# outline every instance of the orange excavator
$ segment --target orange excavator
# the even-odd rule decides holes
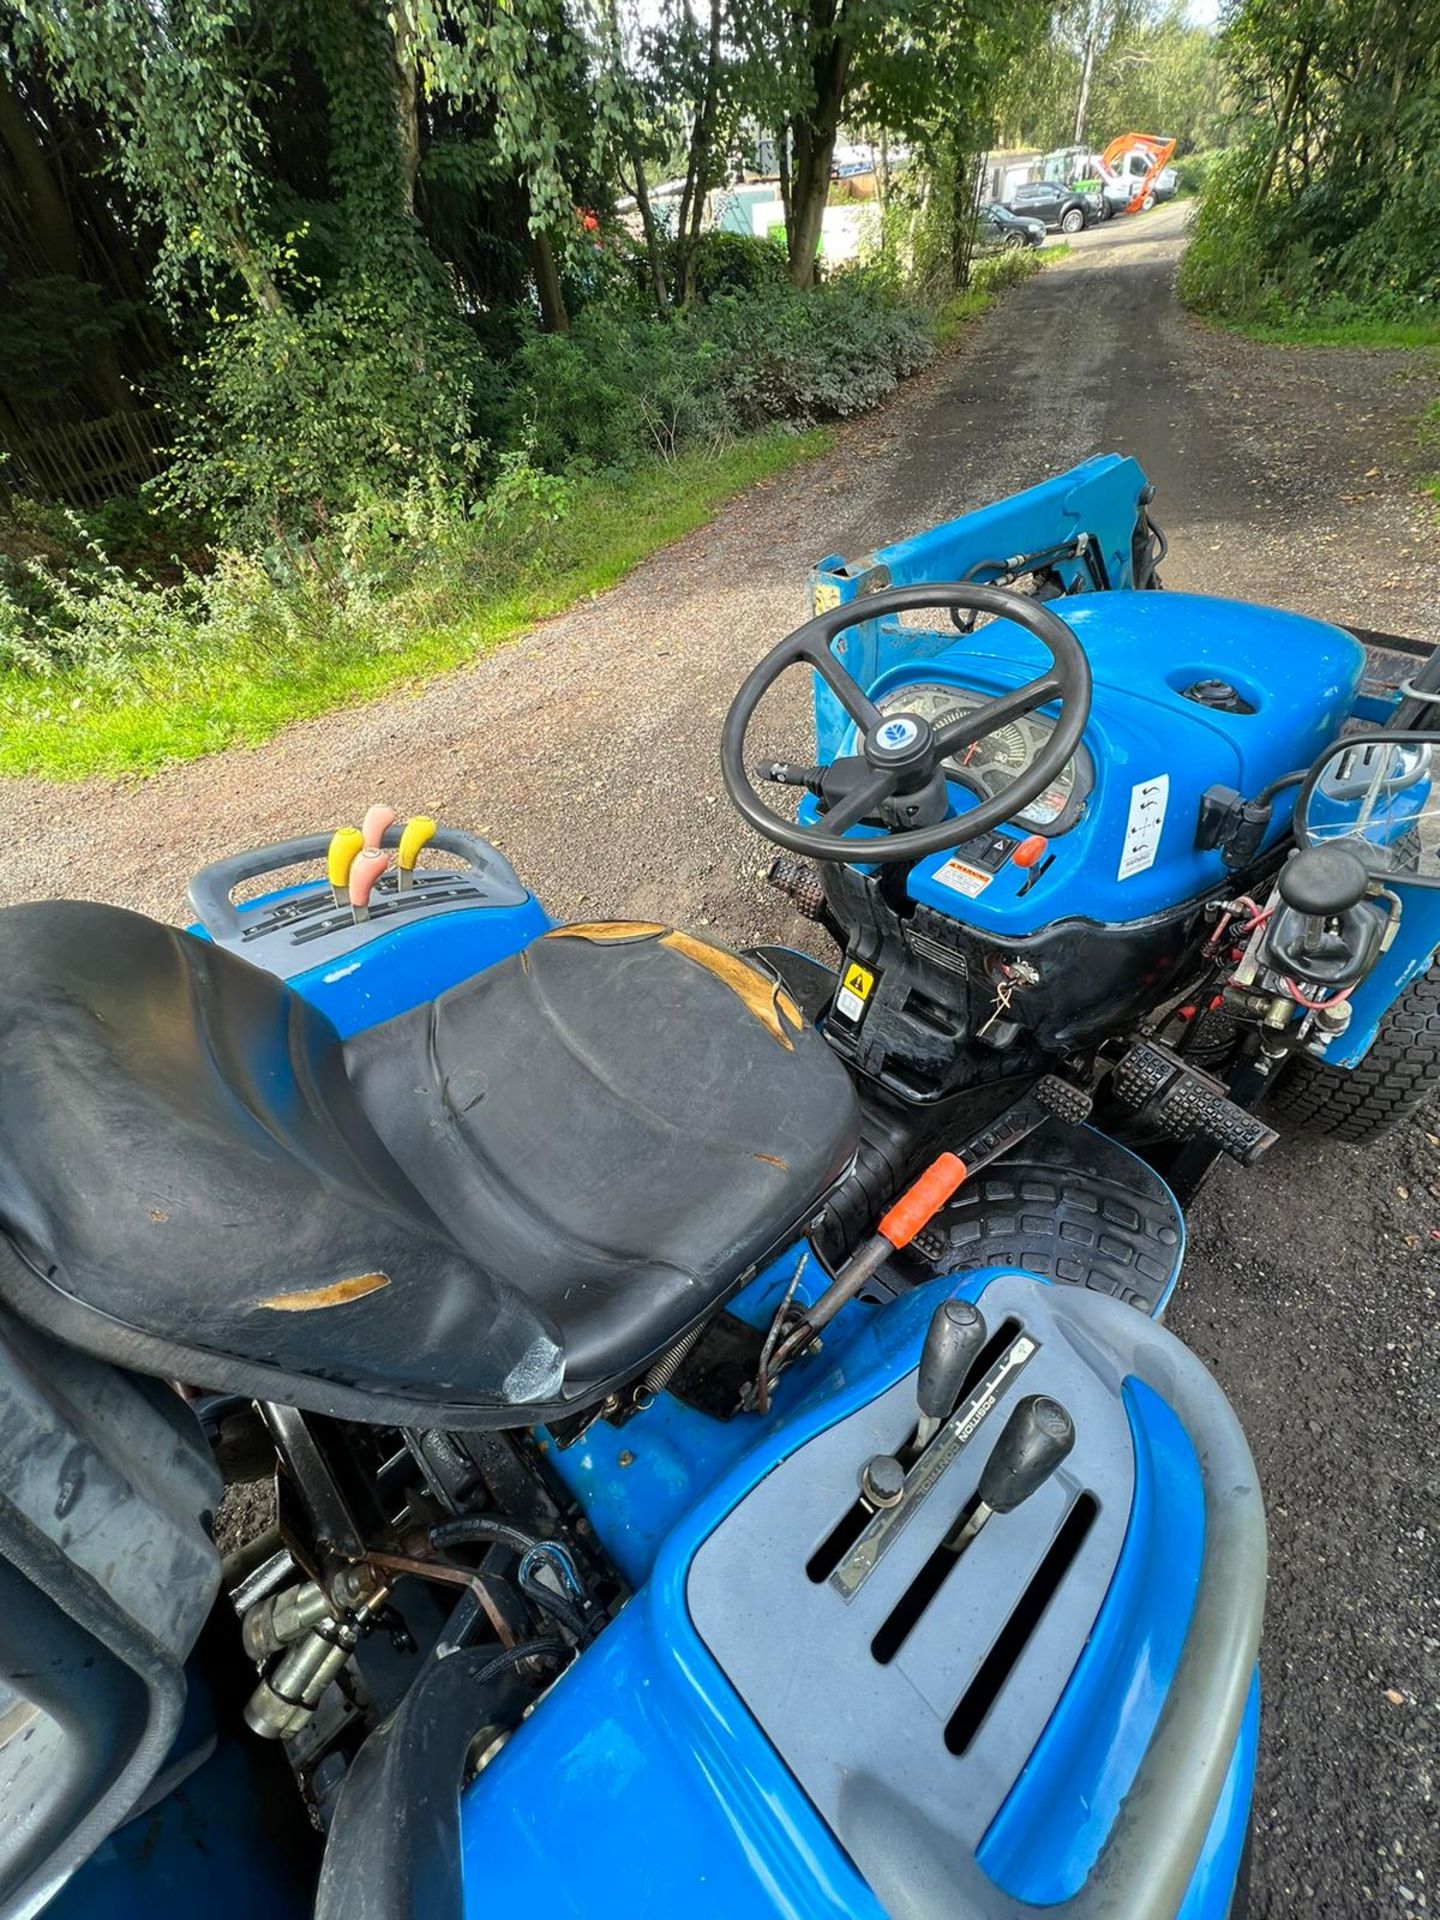
[[[1102,189],[1111,189],[1112,204],[1116,204],[1113,189],[1124,188],[1128,194],[1123,210],[1134,214],[1153,202],[1155,183],[1175,152],[1176,142],[1173,138],[1138,132],[1125,132],[1109,142],[1099,160]]]

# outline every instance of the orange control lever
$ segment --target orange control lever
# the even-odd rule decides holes
[[[956,1192],[967,1176],[966,1163],[953,1153],[945,1152],[940,1155],[891,1207],[878,1223],[878,1232],[896,1250],[906,1247]]]
[[[365,848],[369,850],[377,849],[381,846],[386,831],[395,823],[397,816],[396,811],[380,802],[369,807],[364,816],[361,829]]]
[[[1026,869],[1033,867],[1044,855],[1048,847],[1048,842],[1042,835],[1032,834],[1016,846],[1011,857],[1016,866]]]
[[[388,851],[368,845],[356,858],[351,866],[348,881],[348,896],[356,922],[368,919],[370,897],[378,880],[390,865],[391,856]]]

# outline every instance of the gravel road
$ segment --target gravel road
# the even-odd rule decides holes
[[[261,749],[228,753],[135,787],[5,784],[11,838],[0,901],[71,892],[179,915],[183,875],[218,853],[357,817],[375,797],[488,831],[560,915],[635,914],[711,926],[735,942],[798,931],[761,879],[767,855],[729,813],[715,763],[719,719],[745,668],[805,614],[805,570],[822,553],[860,553],[1111,448],[1138,455],[1159,487],[1156,512],[1172,541],[1167,584],[1238,596],[1440,641],[1440,549],[1416,486],[1415,417],[1428,395],[1412,358],[1370,351],[1275,350],[1198,328],[1172,298],[1184,210],[1172,207],[1098,230],[979,326],[960,353],[929,369],[880,413],[847,426],[826,459],[754,489],[614,589],[469,669],[355,712],[296,727]],[[1253,1911],[1266,1917],[1426,1913],[1440,1896],[1435,1790],[1440,1654],[1437,1278],[1440,1274],[1440,1136],[1414,1127],[1378,1150],[1283,1142],[1255,1175],[1219,1175],[1195,1206],[1187,1274],[1170,1316],[1231,1393],[1249,1433],[1268,1497],[1271,1565]]]

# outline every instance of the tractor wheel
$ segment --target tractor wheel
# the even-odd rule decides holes
[[[1375,1040],[1359,1064],[1348,1070],[1307,1058],[1297,1058],[1282,1075],[1268,1103],[1271,1111],[1303,1130],[1330,1134],[1345,1141],[1368,1141],[1416,1114],[1440,1086],[1440,968],[1435,967],[1416,978],[1381,1020]]]
[[[1086,223],[1084,214],[1079,208],[1073,207],[1066,211],[1061,220],[1060,225],[1062,232],[1069,234],[1074,234],[1084,229]]]

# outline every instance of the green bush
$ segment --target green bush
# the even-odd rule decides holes
[[[725,398],[743,428],[777,422],[810,423],[845,417],[872,407],[934,352],[926,314],[883,298],[860,282],[843,277],[804,295],[782,287],[744,300],[734,297],[715,299],[701,321],[718,356],[718,379]]]
[[[777,423],[805,425],[847,416],[873,405],[933,351],[925,315],[883,297],[858,281],[843,279],[803,294],[779,282],[749,293],[720,293],[691,312],[662,321],[598,308],[581,313],[568,335],[535,335],[518,356],[509,434],[528,434],[536,463],[551,469],[622,470],[648,458],[672,459],[687,448],[719,446],[738,433]]]
[[[694,249],[692,263],[695,291],[701,299],[707,300],[718,294],[753,292],[779,285],[786,279],[787,263],[784,249],[770,240],[722,230],[710,230],[701,235]]]
[[[1177,198],[1201,194],[1205,189],[1216,166],[1224,161],[1227,150],[1220,148],[1206,148],[1179,157],[1173,162],[1177,177]]]
[[[1179,269],[1178,289],[1185,304],[1204,314],[1257,317],[1271,295],[1266,267],[1272,243],[1272,218],[1256,205],[1258,158],[1247,149],[1228,154],[1210,173]]]
[[[1342,328],[1369,320],[1399,322],[1434,320],[1440,287],[1440,170],[1432,168],[1373,175],[1321,176],[1290,199],[1258,194],[1266,156],[1260,148],[1247,148],[1222,155],[1206,180],[1178,281],[1181,298],[1197,312],[1243,324],[1300,332]]]
[[[479,354],[465,327],[439,302],[417,323],[417,295],[384,288],[357,287],[319,300],[303,311],[253,312],[220,321],[187,365],[192,393],[175,414],[185,422],[156,493],[165,504],[212,521],[223,540],[238,546],[264,545],[279,531],[312,530],[369,493],[399,493],[417,475],[428,484],[460,484],[477,469],[482,450],[478,436],[493,426],[500,396],[499,373]]]
[[[528,341],[516,360],[507,434],[510,441],[527,438],[537,464],[555,472],[575,465],[588,472],[625,470],[648,458],[671,458],[686,446],[721,444],[734,431],[734,418],[715,385],[712,353],[690,317],[678,315],[667,321],[599,306],[582,312],[568,334],[536,334]]]
[[[394,500],[363,500],[314,539],[277,543],[263,555],[222,551],[208,572],[145,588],[118,573],[103,552],[90,551],[87,568],[63,570],[32,554],[33,571],[0,574],[0,772],[70,778],[93,772],[135,773],[267,735],[296,718],[392,693],[396,686],[456,666],[582,597],[604,590],[653,549],[701,524],[721,498],[823,447],[823,438],[774,433],[616,477],[564,480],[533,468],[522,450],[508,456],[490,490],[472,507],[450,490],[412,485]]]

